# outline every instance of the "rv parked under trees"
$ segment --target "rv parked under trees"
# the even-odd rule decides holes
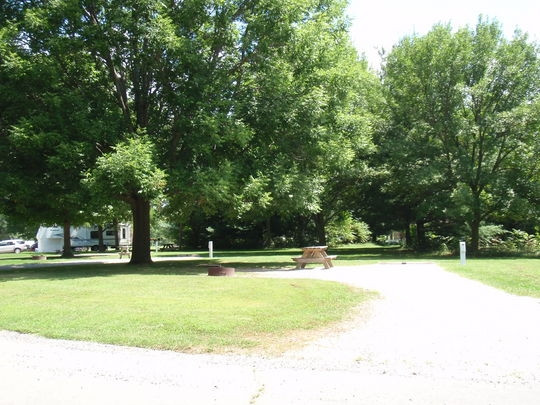
[[[90,226],[86,227],[70,227],[71,249],[89,249],[93,251],[99,250],[100,244],[100,227],[96,226]],[[64,234],[63,227],[56,226],[50,227],[45,227],[41,226],[38,231],[36,236],[38,243],[37,252],[61,252],[64,248]],[[110,247],[113,248],[130,245],[132,239],[131,226],[126,224],[119,224],[117,230],[110,228],[105,228],[102,233],[103,237],[102,245],[106,249]]]

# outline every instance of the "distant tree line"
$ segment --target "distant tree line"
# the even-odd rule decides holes
[[[183,246],[202,247],[212,238],[225,247],[255,247],[360,242],[392,230],[404,231],[408,245],[423,250],[466,237],[475,252],[481,244],[483,224],[497,224],[531,233],[539,232],[540,190],[540,123],[538,47],[519,32],[510,40],[504,38],[498,23],[480,20],[476,27],[454,31],[450,26],[436,25],[428,35],[405,37],[386,55],[380,75],[372,71],[350,44],[344,0],[238,0],[134,1],[94,0],[26,1],[5,0],[0,7],[0,212],[9,224],[23,226],[101,224],[130,220],[134,227],[132,263],[150,263],[150,237],[164,237]],[[69,232],[65,232],[65,246],[69,246]]]

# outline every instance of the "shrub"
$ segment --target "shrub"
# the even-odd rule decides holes
[[[479,228],[479,237],[480,247],[488,247],[500,244],[503,240],[504,235],[508,234],[508,231],[503,228],[502,225],[484,225]]]
[[[371,237],[371,232],[368,225],[369,224],[364,223],[366,222],[353,220],[353,221],[351,225],[352,231],[355,238],[354,242],[359,243],[366,243],[370,241]]]
[[[481,239],[482,254],[499,255],[531,254],[536,255],[540,254],[540,236],[529,234],[527,232],[515,229],[511,231],[504,230],[501,226],[491,224],[484,235],[490,235]],[[488,227],[481,227],[481,229]]]
[[[370,241],[371,233],[367,224],[361,221],[355,219],[347,213],[330,223],[327,228],[327,239],[330,244],[335,245],[354,243],[364,243]]]

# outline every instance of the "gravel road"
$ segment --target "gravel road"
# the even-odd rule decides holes
[[[540,405],[540,299],[514,296],[447,272],[432,264],[380,264],[371,266],[263,272],[256,275],[266,277],[313,278],[338,281],[380,292],[381,297],[373,302],[367,314],[360,314],[333,331],[310,342],[302,348],[289,351],[278,357],[234,355],[189,354],[80,342],[45,339],[40,337],[0,331],[0,404],[298,404],[501,404]]]

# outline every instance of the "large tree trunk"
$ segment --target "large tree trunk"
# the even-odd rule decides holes
[[[416,224],[416,230],[417,250],[419,251],[423,251],[427,250],[426,235],[424,223],[423,221],[417,221]]]
[[[65,258],[70,258],[74,257],[74,256],[71,245],[71,236],[70,232],[71,224],[69,220],[64,220],[63,227],[63,237],[64,241],[62,257]]]
[[[469,250],[471,255],[476,255],[479,250],[479,231],[481,220],[480,197],[480,192],[475,192],[473,189],[473,197],[472,218],[470,223],[471,231],[471,245]]]
[[[412,242],[411,227],[410,223],[407,223],[405,229],[405,245],[407,248],[411,248],[413,244]]]
[[[478,252],[479,248],[479,233],[480,221],[475,219],[474,218],[471,222],[471,239],[470,254],[475,256]]]
[[[150,202],[145,199],[139,197],[135,197],[130,201],[133,219],[133,232],[132,251],[130,264],[151,264],[152,262],[151,256],[150,235]]]
[[[479,250],[479,239],[480,241],[479,232],[480,224],[481,220],[480,215],[480,210],[475,207],[473,210],[473,217],[470,223],[471,231],[471,245],[469,250],[471,255],[476,255]]]

